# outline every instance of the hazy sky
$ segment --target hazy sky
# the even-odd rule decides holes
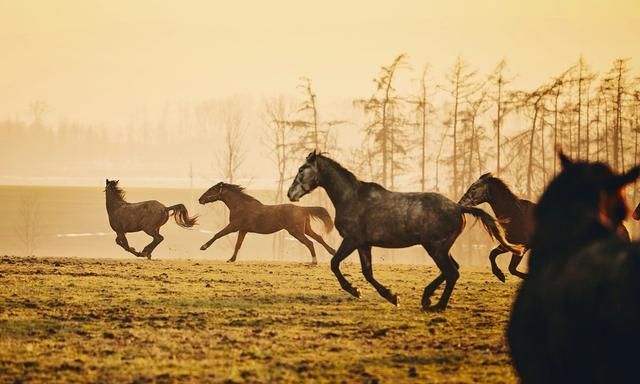
[[[233,94],[260,96],[295,93],[300,75],[312,78],[318,95],[326,101],[366,96],[371,93],[373,79],[381,66],[391,61],[396,54],[407,52],[416,74],[425,62],[430,63],[436,79],[442,79],[444,70],[460,55],[483,73],[490,71],[501,58],[506,58],[521,86],[536,84],[560,72],[583,55],[595,70],[605,70],[616,57],[640,58],[640,1],[545,0],[529,1],[326,1],[278,0],[274,1],[176,1],[0,0],[0,118],[23,112],[32,100],[45,100],[49,105],[49,118],[108,123],[126,118],[141,111],[151,114],[167,102],[180,103]]]

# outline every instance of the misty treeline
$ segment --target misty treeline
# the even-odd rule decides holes
[[[617,170],[638,163],[638,135],[640,127],[640,79],[631,73],[630,59],[615,59],[607,72],[596,73],[583,58],[533,89],[517,89],[512,86],[515,75],[506,61],[500,61],[490,73],[480,73],[461,58],[455,60],[442,79],[435,79],[426,64],[417,69],[403,53],[380,67],[372,83],[371,92],[331,111],[316,93],[312,79],[301,78],[297,90],[283,90],[288,96],[271,97],[260,100],[237,96],[167,106],[154,118],[136,117],[116,128],[69,121],[50,122],[47,118],[49,102],[35,101],[16,117],[0,121],[3,146],[0,156],[4,175],[80,177],[109,174],[116,178],[120,172],[132,177],[196,177],[213,179],[213,174],[230,182],[268,177],[275,180],[276,201],[284,201],[283,191],[308,152],[316,148],[338,159],[365,180],[374,180],[393,190],[437,190],[456,200],[480,174],[490,171],[503,178],[523,197],[536,198],[546,183],[558,170],[554,149],[560,145],[571,157],[607,161]],[[633,203],[638,201],[637,191],[633,190]]]

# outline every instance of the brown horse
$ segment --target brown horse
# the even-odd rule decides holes
[[[495,177],[490,173],[486,173],[471,185],[458,203],[464,206],[475,206],[485,202],[489,204],[504,229],[506,238],[510,243],[522,245],[526,252],[530,246],[530,241],[534,227],[533,212],[536,204],[528,200],[518,198],[500,178]],[[503,246],[499,245],[490,252],[489,257],[493,273],[500,281],[505,282],[505,276],[496,263],[496,256],[509,251]],[[513,275],[525,279],[526,274],[517,270],[523,256],[513,252],[508,271]]]
[[[226,204],[230,211],[230,221],[228,225],[216,234],[199,249],[204,251],[216,240],[230,233],[239,231],[234,252],[228,262],[234,262],[245,236],[249,232],[264,234],[274,233],[281,230],[285,230],[309,249],[312,257],[312,264],[317,264],[316,254],[313,243],[305,235],[309,236],[322,245],[333,256],[336,251],[326,243],[321,236],[314,232],[310,225],[310,218],[313,217],[322,221],[328,233],[333,229],[333,223],[326,209],[319,207],[302,207],[291,204],[265,205],[253,197],[244,192],[244,188],[238,185],[219,182],[204,193],[198,200],[202,205],[220,200]]]
[[[133,203],[125,201],[125,192],[118,187],[119,180],[106,180],[106,207],[110,225],[117,235],[116,243],[129,252],[138,257],[144,257],[151,258],[151,253],[164,238],[159,232],[161,226],[165,224],[168,220],[170,213],[174,215],[175,220],[178,225],[185,228],[193,227],[197,222],[197,216],[189,217],[187,210],[183,204],[178,204],[168,207],[155,200]],[[125,233],[143,231],[154,238],[140,253],[129,245]]]

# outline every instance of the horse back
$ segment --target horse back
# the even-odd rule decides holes
[[[131,232],[135,232],[161,226],[168,220],[168,213],[165,206],[161,203],[155,200],[145,201],[125,204],[114,210],[109,216],[109,220],[112,228],[116,231]]]
[[[337,211],[336,222],[336,227],[343,237],[347,236],[353,239],[358,243],[367,243],[379,246],[398,248],[425,243],[453,236],[457,237],[463,228],[463,220],[459,205],[439,193],[409,193],[388,191],[375,186],[367,190],[359,192],[359,198],[345,211]]]

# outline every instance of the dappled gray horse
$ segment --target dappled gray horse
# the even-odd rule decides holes
[[[163,241],[164,237],[159,233],[160,227],[168,221],[169,215],[173,213],[176,223],[180,226],[186,228],[193,227],[197,222],[197,216],[189,217],[186,207],[182,204],[178,204],[168,207],[155,200],[132,203],[125,201],[125,192],[118,186],[119,180],[106,180],[106,207],[110,225],[117,235],[116,243],[129,252],[138,257],[146,257],[150,260],[152,251]],[[141,253],[129,245],[125,233],[143,231],[154,239],[146,246]]]
[[[319,186],[325,189],[336,210],[335,225],[343,240],[331,261],[331,267],[342,288],[355,297],[360,297],[359,292],[345,278],[339,268],[341,262],[355,250],[359,253],[363,274],[381,296],[397,306],[397,296],[373,278],[371,248],[375,246],[389,248],[403,248],[419,244],[423,246],[441,271],[440,275],[425,287],[422,299],[423,310],[445,310],[459,273],[457,264],[449,253],[451,247],[464,228],[465,223],[463,214],[467,213],[479,218],[487,231],[512,252],[521,253],[522,247],[510,244],[505,238],[502,228],[494,218],[479,208],[462,206],[437,193],[401,193],[389,191],[377,184],[358,180],[353,174],[331,159],[314,151],[301,166],[288,192],[289,200],[296,201]],[[436,289],[446,280],[446,284],[439,302],[431,307],[430,298]]]

